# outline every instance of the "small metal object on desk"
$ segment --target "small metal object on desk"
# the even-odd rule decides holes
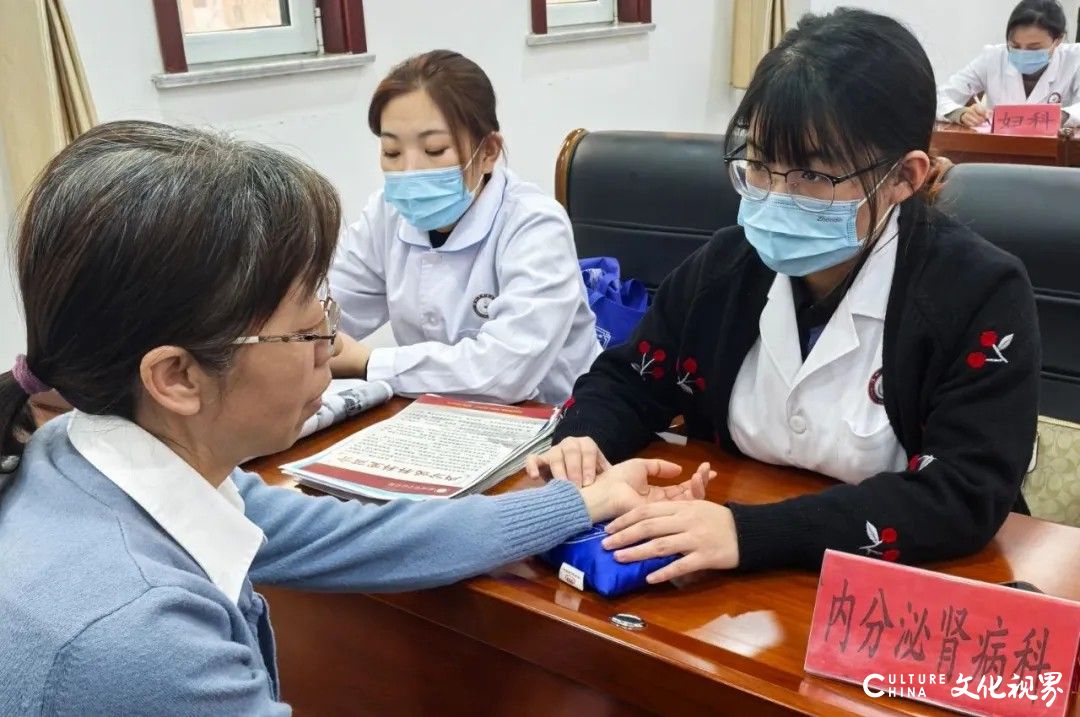
[[[613,616],[610,620],[614,625],[628,630],[635,631],[643,630],[646,626],[646,622],[641,618],[635,615],[627,613],[621,613]]]

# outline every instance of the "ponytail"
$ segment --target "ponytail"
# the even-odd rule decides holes
[[[34,431],[34,423],[29,410],[29,395],[16,379],[12,372],[7,372],[0,375],[0,482],[3,475],[14,472],[22,455],[28,436]]]
[[[28,408],[30,396],[50,391],[49,386],[36,377],[30,369],[25,355],[21,354],[16,358],[13,370],[0,376],[0,473],[5,474],[13,473],[17,467],[24,448],[35,428],[35,422]]]
[[[920,197],[929,205],[934,205],[946,181],[948,172],[953,168],[953,163],[945,157],[931,154],[931,166],[925,182],[919,191]]]

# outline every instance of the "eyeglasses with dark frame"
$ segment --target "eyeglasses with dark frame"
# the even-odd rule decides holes
[[[320,287],[318,293],[319,301],[323,308],[324,316],[322,325],[315,332],[301,332],[288,334],[247,336],[239,337],[233,341],[233,345],[248,345],[264,343],[285,343],[327,341],[332,347],[336,339],[340,322],[341,312],[340,307],[330,294],[328,285],[325,281]]]
[[[830,208],[835,201],[835,191],[837,185],[888,164],[891,160],[883,159],[869,166],[841,176],[836,176],[814,170],[798,168],[782,172],[773,171],[765,163],[737,156],[746,151],[747,145],[743,144],[724,158],[734,188],[744,198],[757,202],[765,200],[774,190],[774,176],[783,177],[788,194],[796,205],[805,210],[820,213]]]

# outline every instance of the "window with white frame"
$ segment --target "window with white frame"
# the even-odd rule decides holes
[[[316,0],[177,0],[180,12],[184,49],[188,62],[192,64],[241,60],[264,57],[318,52],[315,9]]]
[[[615,21],[615,0],[547,0],[547,22],[550,27],[603,23],[611,23]]]

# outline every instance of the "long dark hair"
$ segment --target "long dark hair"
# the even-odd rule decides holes
[[[1058,0],[1022,0],[1013,10],[1007,22],[1006,35],[1006,41],[1010,40],[1013,30],[1019,27],[1035,26],[1044,30],[1055,40],[1063,38],[1067,30],[1067,19],[1062,6]]]
[[[725,153],[730,154],[751,135],[762,151],[762,161],[806,168],[814,158],[855,171],[885,160],[898,160],[912,150],[929,151],[936,113],[936,87],[932,66],[922,46],[909,30],[892,18],[860,10],[842,8],[823,16],[806,15],[762,60],[727,130]],[[872,227],[877,226],[880,218],[877,196],[873,191],[892,165],[886,163],[877,172],[867,172],[857,177],[867,195]]]
[[[163,344],[183,347],[207,369],[222,372],[231,364],[234,339],[266,321],[296,281],[313,290],[326,274],[335,248],[340,219],[339,196],[328,181],[302,162],[262,145],[237,141],[215,133],[149,122],[127,121],[98,125],[60,152],[46,167],[25,204],[15,248],[19,286],[26,317],[27,366],[40,381],[56,389],[71,405],[87,413],[133,417],[139,390],[139,365],[145,353]],[[9,372],[0,377],[0,454],[21,455],[22,447],[13,430],[30,425],[26,415],[27,395]]]

